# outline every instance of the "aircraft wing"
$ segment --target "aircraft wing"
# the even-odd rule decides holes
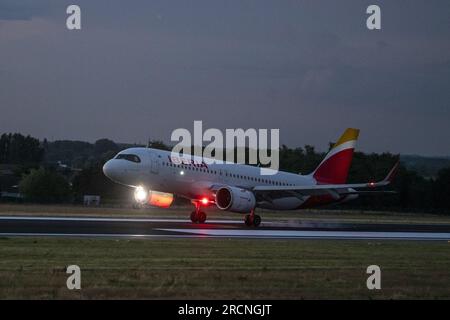
[[[389,185],[393,179],[399,165],[398,161],[382,181],[376,182],[349,184],[324,184],[305,186],[257,186],[252,189],[255,193],[288,193],[300,195],[330,195],[334,198],[338,199],[341,195],[354,194],[381,193],[393,193],[393,191],[370,190],[372,189],[384,186]]]

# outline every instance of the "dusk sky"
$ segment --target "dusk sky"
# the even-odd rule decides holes
[[[171,132],[177,128],[193,129],[193,120],[204,120],[204,128],[280,128],[280,142],[292,147],[312,144],[322,151],[348,127],[361,128],[358,151],[450,156],[450,1],[366,1],[206,0],[198,1],[143,0],[139,1],[95,0],[0,0],[0,132],[18,132],[52,140],[64,139],[94,141],[106,137],[118,142],[144,143],[150,138],[169,142]],[[82,11],[82,30],[70,31],[66,29],[66,9],[69,4],[78,4]],[[370,31],[366,27],[366,7],[377,3],[381,8],[381,30]]]

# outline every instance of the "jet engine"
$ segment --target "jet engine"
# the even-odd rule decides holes
[[[233,212],[242,213],[247,213],[251,212],[254,208],[256,204],[256,200],[253,193],[245,189],[234,187],[227,186],[219,189],[216,193],[216,204],[219,209]]]

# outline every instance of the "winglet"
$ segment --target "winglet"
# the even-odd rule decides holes
[[[391,183],[394,179],[398,170],[399,165],[400,161],[398,160],[393,167],[389,172],[385,178],[384,177],[383,182]]]
[[[374,188],[388,185],[393,181],[398,170],[399,165],[400,161],[397,161],[395,164],[384,179],[378,182],[371,182],[367,183],[366,187]]]

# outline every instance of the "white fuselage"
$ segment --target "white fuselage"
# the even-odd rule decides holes
[[[149,148],[130,148],[120,152],[116,157],[108,161],[104,166],[103,170],[110,179],[118,183],[130,186],[144,186],[149,189],[161,192],[172,193],[190,199],[199,199],[206,196],[213,197],[213,186],[234,186],[250,190],[257,186],[304,186],[318,184],[311,175],[302,175],[279,171],[272,175],[262,175],[259,167],[220,161],[208,164],[201,157],[189,156],[182,157],[175,155],[168,151]],[[284,196],[267,201],[258,198],[257,206],[275,209],[286,210],[295,209],[301,206],[309,197],[288,196]]]

